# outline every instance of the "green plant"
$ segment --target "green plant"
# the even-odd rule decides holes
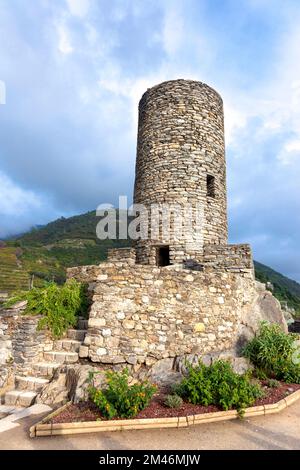
[[[122,372],[108,371],[106,373],[106,385],[102,390],[94,386],[94,378],[95,374],[91,372],[89,379],[90,384],[88,389],[90,398],[100,410],[104,417],[111,419],[115,417],[128,418],[135,416],[148,405],[156,390],[156,386],[153,385],[146,381],[129,385],[128,380],[129,370],[124,368]]]
[[[181,407],[183,403],[183,399],[178,395],[174,394],[175,395],[167,395],[164,402],[165,405],[170,408],[177,408]]]
[[[278,380],[274,379],[268,379],[267,384],[268,387],[271,388],[278,388],[280,386],[280,382]]]
[[[257,366],[254,370],[254,374],[257,379],[262,380],[267,380],[268,377],[265,371],[262,369],[258,367]]]
[[[74,326],[77,321],[77,316],[85,312],[88,304],[85,285],[80,283],[73,279],[69,280],[63,286],[59,286],[53,282],[47,284],[41,288],[34,288],[29,291],[21,292],[16,294],[4,305],[9,308],[19,301],[27,300],[27,305],[24,313],[32,315],[41,315],[42,317],[39,322],[39,328],[49,328],[55,338],[60,337],[70,326]]]
[[[180,396],[180,397],[184,398],[185,392],[185,390],[183,386],[182,387],[182,382],[176,382],[178,383],[173,383],[170,388],[171,394]]]
[[[282,380],[289,383],[300,383],[299,345],[296,343],[297,335],[293,334],[287,334],[282,330],[278,324],[270,324],[266,322],[262,322],[257,335],[248,343],[244,349],[243,353],[254,365],[268,376],[274,377],[279,380]]]
[[[252,405],[256,399],[262,397],[262,389],[256,384],[251,383],[249,374],[239,375],[234,372],[230,363],[221,360],[214,362],[211,366],[206,366],[200,362],[197,366],[187,365],[187,376],[181,381],[181,392],[186,399],[192,403],[206,406],[211,405],[216,405],[225,410],[236,408],[241,415],[244,408]]]

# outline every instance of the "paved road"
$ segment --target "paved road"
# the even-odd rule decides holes
[[[128,449],[145,449],[149,450],[158,449],[191,449],[195,450],[216,449],[300,449],[300,401],[280,413],[264,417],[257,417],[250,420],[238,420],[200,425],[187,429],[172,429],[102,433],[69,437],[55,436],[30,439],[28,435],[28,429],[31,425],[40,420],[43,415],[36,415],[23,418],[17,421],[17,426],[0,433],[0,449],[51,449],[55,450],[64,449],[74,450],[79,449],[123,450]]]

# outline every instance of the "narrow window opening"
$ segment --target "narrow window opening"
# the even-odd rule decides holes
[[[161,266],[161,267],[170,265],[170,250],[169,246],[162,246],[157,248],[157,257],[156,255],[157,262],[157,266]]]
[[[215,177],[211,175],[207,175],[207,196],[210,197],[215,198]]]

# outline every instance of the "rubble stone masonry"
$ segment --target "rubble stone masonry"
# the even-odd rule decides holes
[[[107,262],[100,265],[72,268],[68,270],[68,276],[89,283],[93,288],[93,300],[89,316],[88,331],[85,340],[85,356],[96,362],[112,364],[125,363],[133,364],[146,363],[164,358],[193,353],[202,354],[209,352],[234,349],[238,341],[237,334],[239,322],[243,312],[255,298],[255,283],[251,270],[238,274],[227,272],[220,273],[209,267],[201,272],[176,266],[160,268],[151,266],[133,265],[122,261],[113,263]]]
[[[182,238],[172,240],[178,218],[171,218],[170,227],[171,242],[165,239],[161,230],[156,239],[140,240],[136,242],[137,262],[144,264],[155,264],[155,246],[170,244],[170,264],[181,262],[185,259],[195,257],[196,253],[202,253],[204,244],[227,244],[226,175],[223,106],[222,100],[219,94],[204,83],[187,80],[174,80],[162,83],[146,91],[139,104],[139,119],[134,200],[135,204],[142,204],[149,208],[151,204],[180,204],[184,215],[184,204],[193,206],[192,230],[195,236],[193,246],[186,246],[184,240],[185,232]],[[202,208],[204,217],[200,224],[195,217],[195,208],[198,203]]]

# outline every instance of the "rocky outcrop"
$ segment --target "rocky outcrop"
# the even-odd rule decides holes
[[[252,293],[252,300],[245,308],[241,310],[241,316],[240,316],[237,334],[237,351],[240,351],[245,344],[254,336],[259,327],[259,325],[263,320],[272,323],[276,323],[280,325],[284,332],[288,332],[288,328],[286,320],[279,301],[275,298],[269,290],[267,290],[265,284],[256,281],[255,288]]]
[[[50,405],[61,405],[70,400],[77,404],[80,401],[84,401],[88,399],[88,392],[90,373],[94,373],[94,385],[98,387],[102,386],[105,380],[105,370],[99,370],[96,366],[80,364],[75,364],[73,365],[63,365],[58,369],[56,371],[50,383],[45,386],[37,398],[37,403],[42,403]]]

